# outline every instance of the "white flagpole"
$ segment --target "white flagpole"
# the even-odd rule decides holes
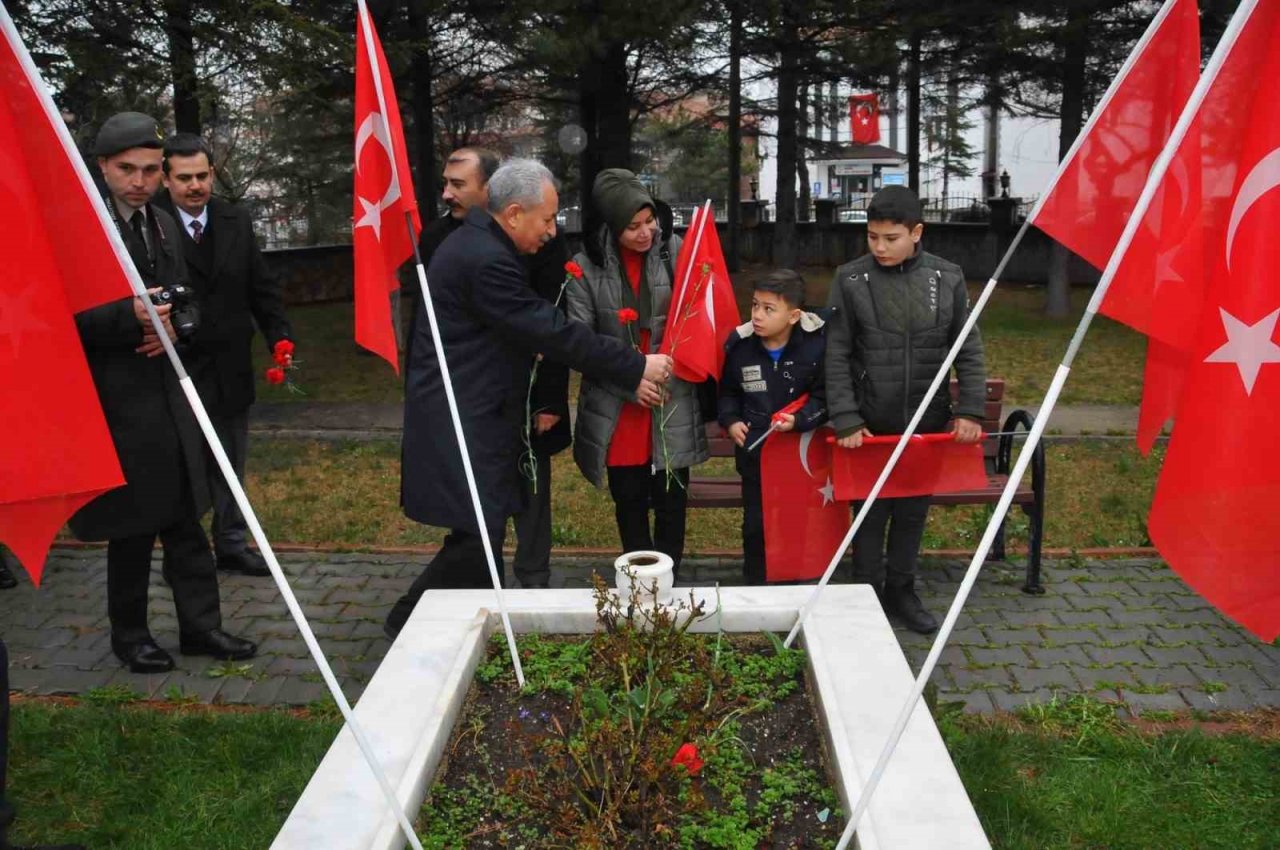
[[[477,486],[436,315],[414,232],[411,212],[405,212],[406,224],[414,253],[423,300],[440,366],[448,404],[472,503],[513,666],[519,686],[523,689],[525,680],[514,633],[505,601],[505,597]],[[372,36],[373,28],[365,0],[356,0],[380,113],[387,123],[387,108],[381,80],[381,72]],[[389,156],[392,168],[392,180],[399,181],[393,140],[388,132]],[[409,198],[401,184],[401,197]]]
[[[1104,111],[1140,56],[1179,0],[1166,0],[1106,91],[1067,154],[1060,162],[1031,214],[1024,221],[974,305],[965,323],[868,495],[812,594],[801,608],[795,623],[784,642],[785,646],[790,647],[845,554],[890,475],[932,400],[948,377],[955,359],[990,298],[1006,266],[1016,251],[1034,219],[1072,161],[1084,139]]]
[[[695,213],[696,233],[695,231],[693,246],[689,255],[691,259],[695,256],[700,246],[707,218],[711,216],[712,226],[714,226],[714,217],[712,213],[712,201],[708,198],[701,209]],[[686,295],[686,290],[692,273],[693,265],[691,261],[686,269],[685,275],[679,290],[679,299],[668,312],[668,326],[670,327],[674,324],[675,318],[680,315],[679,311]]]
[[[7,11],[0,4],[0,26],[13,47],[44,108],[46,117],[61,141],[64,153],[77,172],[83,190],[89,198],[135,296],[141,300],[204,436],[243,516],[270,569],[273,578],[326,684],[374,775],[399,819],[414,850],[421,847],[362,728],[355,719],[351,708],[287,580],[218,438],[201,400],[174,347],[169,338],[114,222],[58,112]]]
[[[1184,108],[1164,148],[1153,165],[1148,178],[1104,271],[1093,296],[1058,368],[1030,432],[944,622],[872,772],[855,805],[836,850],[844,850],[852,839],[857,821],[864,813],[932,673],[946,641],[955,625],[997,532],[1007,513],[1019,483],[1024,475],[1088,330],[1136,234],[1172,160],[1200,109],[1238,37],[1259,0],[1242,0]]]

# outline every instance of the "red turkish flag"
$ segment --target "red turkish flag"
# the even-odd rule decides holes
[[[0,256],[20,259],[0,277],[0,417],[5,433],[0,445],[0,536],[38,584],[51,541],[70,515],[98,495],[125,483],[77,332],[72,313],[133,294],[95,205],[93,184],[10,20],[0,11],[5,40],[0,50],[0,229]]]
[[[398,269],[411,255],[421,227],[394,86],[376,31],[363,1],[359,0],[356,31],[355,94],[355,169],[353,219],[353,235],[355,307],[355,339],[360,345],[384,357],[398,373],[398,353],[389,296],[399,288]],[[412,217],[412,233],[406,223],[406,212]]]
[[[737,304],[712,213],[704,208],[696,211],[682,244],[676,261],[671,307],[659,352],[673,356],[675,375],[691,383],[720,378],[725,357],[724,343],[740,322]]]
[[[788,432],[771,434],[761,449],[761,481],[766,559],[766,580],[773,581],[817,579],[822,575],[850,526],[849,504],[835,498],[831,469],[831,447],[826,438],[834,432],[826,426],[805,433]]]
[[[1196,0],[1167,0],[1101,101],[1066,160],[1063,172],[1032,218],[1034,224],[1099,269],[1105,268],[1148,177],[1200,75],[1199,21]],[[1100,311],[1150,335],[1138,444],[1147,452],[1171,411],[1171,400],[1177,392],[1180,356],[1163,346],[1187,332],[1168,322],[1152,334],[1153,300],[1163,281],[1181,279],[1173,260],[1197,207],[1198,179],[1194,162],[1177,161],[1172,172],[1180,179],[1154,199],[1151,224],[1137,234],[1129,255],[1135,259],[1116,279]]]
[[[851,95],[849,101],[852,142],[860,144],[874,144],[879,143],[880,139],[879,119],[880,115],[878,95],[874,94]]]
[[[1200,198],[1178,259],[1197,258],[1200,265],[1181,265],[1181,281],[1164,281],[1156,297],[1152,328],[1188,327],[1185,339],[1165,344],[1186,365],[1173,434],[1157,486],[1148,525],[1151,538],[1167,562],[1199,593],[1262,640],[1270,641],[1280,635],[1280,538],[1274,523],[1280,499],[1280,457],[1272,448],[1280,415],[1280,348],[1276,327],[1280,320],[1280,120],[1280,2],[1265,0],[1254,6],[1207,91],[1196,121],[1173,162],[1193,160]],[[1162,181],[1166,189],[1181,179],[1171,167]],[[1150,227],[1162,212],[1157,208],[1146,214]]]
[[[913,434],[877,498],[896,498],[985,489],[988,482],[981,443],[965,444],[956,443],[951,434]],[[878,479],[899,439],[897,435],[868,437],[858,449],[833,448],[833,473],[836,498],[849,501],[865,499]]]

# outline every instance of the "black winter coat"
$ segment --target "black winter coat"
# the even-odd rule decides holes
[[[838,435],[846,436],[865,426],[875,435],[902,434],[968,317],[968,300],[963,273],[958,265],[921,251],[897,267],[881,267],[870,253],[838,268],[831,288],[829,305],[833,310],[827,326],[826,382],[828,411]],[[981,337],[976,326],[964,343],[953,366],[961,388],[955,415],[982,422],[985,404],[985,377]],[[934,397],[918,427],[920,433],[943,431],[952,416],[950,395],[945,386]]]
[[[645,367],[644,357],[623,343],[595,336],[586,326],[569,320],[530,286],[527,268],[501,226],[482,210],[472,209],[461,227],[439,247],[426,272],[487,526],[495,529],[522,506],[518,467],[529,367],[535,351],[584,372],[637,387]],[[401,492],[407,517],[428,525],[477,531],[477,525],[448,407],[442,373],[426,315],[417,316],[413,346],[407,367]]]
[[[740,421],[749,424],[747,444],[751,444],[769,429],[773,414],[807,392],[811,396],[796,415],[796,431],[809,431],[826,421],[825,385],[824,379],[825,327],[822,317],[813,313],[803,313],[800,322],[795,325],[778,361],[774,361],[749,322],[739,327],[726,343],[726,357],[720,384],[719,423],[726,429]]]
[[[132,298],[125,298],[76,314],[76,324],[127,484],[94,499],[70,518],[70,528],[79,540],[101,540],[157,532],[192,512],[199,516],[207,510],[210,500],[205,468],[203,438],[167,356],[147,357],[134,351],[142,343],[142,328],[136,318]],[[180,246],[180,234],[174,220],[164,211],[149,207],[155,258],[154,265],[130,228],[121,228],[134,263],[147,287],[188,281]]]
[[[199,246],[191,237],[189,231],[179,225],[183,253],[191,284],[200,298],[201,324],[183,359],[206,407],[214,414],[230,418],[243,412],[255,401],[255,380],[251,350],[255,323],[264,336],[269,350],[281,339],[291,338],[291,327],[285,315],[280,281],[268,268],[257,245],[248,211],[215,197],[208,204],[208,222]],[[180,223],[182,219],[166,195],[157,202]]]
[[[560,415],[560,422],[541,436],[530,431],[533,451],[542,456],[553,455],[567,448],[572,442],[568,400],[569,367],[544,357],[539,366],[531,402],[533,411]],[[569,258],[568,247],[560,231],[556,236],[534,255],[520,257],[529,270],[531,284],[539,295],[553,303],[560,299],[562,312],[567,310],[564,301],[560,296],[565,277],[564,265]],[[429,267],[435,253],[448,237],[463,225],[463,221],[447,213],[428,223],[420,233],[419,252],[425,266]],[[411,316],[405,347],[406,364],[411,355],[417,320],[417,301],[420,297],[418,280],[415,274],[401,289],[414,301],[414,312]]]

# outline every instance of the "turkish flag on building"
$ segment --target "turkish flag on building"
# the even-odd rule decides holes
[[[879,124],[880,114],[878,98],[876,94],[851,95],[849,101],[852,142],[860,144],[878,144],[881,138]]]
[[[761,482],[766,558],[766,577],[768,581],[809,580],[821,577],[848,530],[851,521],[848,502],[836,499],[831,471],[832,448],[827,438],[835,432],[825,426],[814,431],[773,433],[761,449]]]
[[[364,1],[359,1],[356,31],[355,94],[355,168],[353,222],[355,313],[355,339],[360,345],[384,357],[398,373],[398,352],[389,296],[399,288],[398,269],[411,255],[421,227],[394,86],[379,40]],[[412,233],[406,222],[406,212],[412,216]]]
[[[103,226],[90,177],[9,18],[0,7],[5,42],[0,49],[0,254],[11,261],[0,281],[0,458],[0,536],[38,584],[51,540],[73,512],[98,495],[125,483],[83,351],[72,314],[132,294],[125,272]]]
[[[988,482],[981,443],[965,444],[956,443],[950,434],[912,435],[877,498],[896,498],[985,489]],[[849,501],[861,500],[867,497],[888,461],[899,439],[894,435],[867,438],[859,448],[849,449],[834,446],[832,466],[836,498]]]
[[[1200,75],[1200,21],[1195,0],[1167,0],[1136,46],[1065,159],[1060,176],[1032,216],[1034,224],[1100,270],[1106,266],[1148,177]],[[1135,237],[1132,256],[1150,258],[1149,262],[1130,264],[1130,269],[1117,277],[1100,311],[1150,335],[1153,298],[1162,281],[1179,278],[1173,258],[1197,207],[1198,174],[1193,163],[1178,163],[1173,171],[1181,178],[1153,200],[1154,220]],[[1139,445],[1147,452],[1172,411],[1170,398],[1176,396],[1180,357],[1161,343],[1184,336],[1188,329],[1169,326],[1151,335],[1139,428]]]
[[[1177,259],[1197,258],[1200,265],[1179,265],[1180,279],[1161,280],[1151,327],[1187,327],[1185,338],[1164,343],[1185,365],[1172,437],[1157,486],[1148,525],[1149,535],[1165,559],[1195,590],[1258,637],[1270,642],[1280,634],[1280,538],[1275,525],[1280,499],[1280,455],[1274,448],[1280,415],[1280,238],[1280,70],[1280,1],[1242,5],[1214,57],[1225,57],[1202,102],[1189,105],[1198,115],[1162,180],[1162,191],[1177,192],[1179,162],[1188,165],[1200,192]],[[1155,206],[1147,212],[1143,230],[1159,230],[1165,210]],[[1138,253],[1125,256],[1125,263],[1154,267],[1160,258]]]
[[[720,378],[725,356],[724,343],[740,322],[737,304],[719,240],[713,213],[706,207],[696,211],[681,246],[676,262],[671,307],[659,352],[673,357],[675,374],[686,381],[697,382]]]

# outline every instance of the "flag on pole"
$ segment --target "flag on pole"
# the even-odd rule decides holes
[[[1280,122],[1280,1],[1257,1],[1240,29],[1228,31],[1224,63],[1208,87],[1192,127],[1173,155],[1159,189],[1167,194],[1179,192],[1180,162],[1199,183],[1198,200],[1188,213],[1192,220],[1178,228],[1187,234],[1178,254],[1180,279],[1163,279],[1156,292],[1151,334],[1170,328],[1185,328],[1185,339],[1169,341],[1168,350],[1181,353],[1182,373],[1173,434],[1157,486],[1148,525],[1149,535],[1165,559],[1195,590],[1254,634],[1269,642],[1280,634],[1280,538],[1273,523],[1280,500],[1280,456],[1273,449],[1280,412],[1280,348],[1276,333],[1280,318]],[[1149,254],[1127,252],[1118,268],[1132,273],[1160,262]],[[1160,231],[1167,209],[1153,204],[1138,232]]]
[[[1033,213],[1032,223],[1099,269],[1105,268],[1148,177],[1199,77],[1200,59],[1199,21],[1196,0],[1167,0],[1130,56],[1065,159],[1060,178]],[[1163,280],[1177,280],[1176,246],[1185,235],[1197,203],[1198,182],[1195,169],[1184,163],[1174,165],[1180,180],[1154,199],[1152,209],[1159,213],[1152,226],[1136,235],[1131,251],[1133,256],[1150,258],[1146,264],[1133,263],[1115,279],[1101,308],[1103,313],[1148,334],[1159,317],[1152,311],[1153,299]],[[1147,452],[1170,414],[1179,369],[1177,352],[1166,347],[1185,329],[1166,328],[1150,336],[1138,437],[1139,446]]]
[[[878,95],[872,94],[851,95],[849,101],[852,142],[860,144],[878,144],[881,139],[879,125],[880,113]]]
[[[88,192],[94,191],[74,149],[66,144],[53,121],[62,121],[7,15],[3,15],[4,42],[0,58],[0,160],[0,254],[22,260],[0,277],[0,422],[4,422],[4,439],[0,443],[0,536],[38,584],[51,540],[73,512],[98,495],[125,483],[73,319],[73,313],[133,294]]]
[[[969,444],[956,443],[951,433],[913,435],[879,494],[877,498],[898,498],[946,493],[985,490],[988,483],[981,442]],[[899,436],[867,437],[858,449],[834,448],[832,464],[836,498],[849,501],[866,499],[895,448]]]
[[[840,546],[849,522],[849,503],[836,499],[831,471],[832,447],[827,439],[834,432],[826,426],[805,433],[785,432],[772,434],[761,449],[761,486],[766,559],[766,577],[767,581],[810,580],[822,576],[832,552]]]
[[[659,352],[672,356],[675,376],[687,381],[696,382],[720,378],[725,356],[724,346],[729,336],[739,324],[739,313],[726,263],[723,256],[712,211],[708,205],[695,212],[677,257],[671,305]]]
[[[389,297],[399,288],[398,267],[413,255],[414,244],[421,229],[394,86],[380,43],[364,0],[359,0],[356,28],[355,93],[355,171],[353,209],[353,234],[355,309],[355,339],[360,345],[384,358],[398,373],[398,353]],[[406,224],[405,213],[412,214],[412,233]]]

